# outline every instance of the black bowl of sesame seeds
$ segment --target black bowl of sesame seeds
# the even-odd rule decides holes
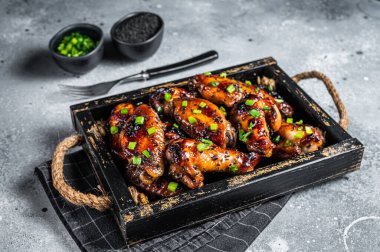
[[[122,55],[133,60],[143,60],[149,58],[157,51],[162,41],[164,30],[164,23],[161,17],[156,14],[148,12],[133,12],[122,18],[114,24],[111,30],[111,37],[115,46]]]

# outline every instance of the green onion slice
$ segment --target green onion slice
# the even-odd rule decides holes
[[[178,124],[174,123],[173,126],[174,128],[178,129],[179,128]]]
[[[295,135],[296,138],[302,138],[304,136],[304,132],[302,131],[298,131]]]
[[[220,77],[226,78],[227,77],[227,73],[224,72],[220,74]]]
[[[230,168],[231,171],[233,172],[237,172],[238,170],[238,166],[236,165],[232,165]]]
[[[195,109],[193,111],[194,114],[200,114],[203,112],[201,110]]]
[[[178,183],[174,182],[169,182],[168,186],[168,190],[169,190],[173,192],[175,192],[178,186]]]
[[[209,84],[212,86],[217,87],[215,86],[219,86],[220,83],[216,81],[211,81]]]
[[[142,160],[141,157],[136,157],[135,155],[132,159],[133,166],[134,165],[140,165]]]
[[[210,124],[210,130],[215,131],[218,129],[218,124]]]
[[[206,73],[202,73],[204,74],[202,75],[209,76],[213,73],[209,72],[205,72]]]
[[[135,124],[140,125],[144,124],[144,120],[145,120],[143,116],[139,116],[135,118]]]
[[[193,116],[189,116],[188,119],[189,123],[192,124],[197,122],[197,121]]]
[[[263,109],[265,111],[269,111],[270,109],[270,107],[268,106],[264,106]]]
[[[202,139],[201,141],[205,144],[210,146],[213,145],[213,142],[207,139]]]
[[[124,108],[120,110],[120,113],[124,115],[128,113],[128,109],[126,108]]]
[[[252,84],[252,82],[248,80],[246,80],[245,83],[246,85],[251,86]]]
[[[248,137],[252,132],[244,132],[244,130],[240,130],[239,133],[239,140],[245,143],[246,141],[247,143]]]
[[[135,149],[137,143],[135,142],[129,142],[128,145],[128,149],[133,150]]]
[[[245,105],[252,106],[254,105],[255,101],[250,99],[248,99],[245,101]]]
[[[255,118],[257,119],[257,118],[261,116],[261,114],[257,109],[253,109],[249,111],[249,114]]]
[[[202,152],[207,149],[208,146],[206,144],[202,143],[198,144],[197,147],[198,151]]]
[[[187,107],[188,103],[187,101],[182,101],[182,107]]]
[[[204,102],[202,102],[198,105],[202,108],[204,108],[206,105],[206,103]]]
[[[278,135],[274,138],[273,142],[277,144],[279,143],[281,138],[280,135]]]
[[[147,129],[148,134],[150,135],[156,132],[156,128],[154,127],[150,127],[152,128]]]
[[[151,155],[149,151],[148,150],[144,150],[142,153],[146,158],[150,158]]]
[[[232,93],[236,91],[236,90],[233,84],[229,85],[226,89],[227,92]]]
[[[313,134],[313,129],[312,131],[311,127],[307,126],[305,126],[305,130],[308,135]]]
[[[276,104],[277,103],[281,103],[285,101],[282,99],[275,99]]]
[[[118,127],[116,126],[112,126],[110,129],[111,134],[115,134],[118,133]]]
[[[171,99],[172,95],[169,93],[165,93],[164,96],[164,98],[168,103]]]
[[[286,121],[288,123],[293,123],[293,118],[287,118]]]

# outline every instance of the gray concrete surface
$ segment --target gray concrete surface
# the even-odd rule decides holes
[[[379,120],[380,104],[379,100],[380,38],[380,1],[369,1],[240,1],[92,1],[56,0],[46,1],[36,0],[14,1],[0,0],[0,7],[0,235],[0,251],[77,251],[78,249],[55,214],[33,172],[35,166],[50,158],[56,144],[64,137],[73,132],[68,106],[80,101],[60,95],[57,87],[59,83],[82,85],[116,78],[148,68],[172,62],[212,49],[218,50],[221,58],[213,64],[183,73],[144,83],[135,83],[113,89],[112,94],[143,87],[200,72],[269,56],[275,57],[283,69],[290,74],[313,69],[325,72],[336,84],[350,116],[349,132],[365,144],[366,150],[361,170],[330,183],[295,194],[283,210],[251,246],[248,251],[380,251],[380,168]],[[105,57],[101,64],[89,74],[79,77],[64,73],[54,65],[47,52],[47,45],[50,38],[57,30],[68,24],[84,21],[100,25],[107,35],[112,24],[123,15],[136,10],[147,10],[161,14],[167,24],[163,43],[157,54],[143,62],[129,62],[119,59],[108,43]],[[330,113],[337,119],[337,113],[331,100],[320,83],[312,81],[306,81],[300,85]]]

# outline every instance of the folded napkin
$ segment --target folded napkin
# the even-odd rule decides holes
[[[290,195],[284,196],[275,200],[239,211],[234,213],[230,213],[199,225],[181,230],[129,247],[127,246],[113,217],[111,211],[101,212],[87,207],[74,205],[62,198],[52,185],[51,170],[51,160],[36,168],[36,173],[41,182],[50,201],[61,220],[74,240],[82,251],[107,251],[112,250],[135,251],[232,251],[245,251],[288,201]],[[72,186],[81,192],[96,193],[96,179],[90,163],[84,151],[80,150],[65,156],[64,171],[65,180]]]

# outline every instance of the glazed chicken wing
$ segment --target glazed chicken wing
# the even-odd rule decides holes
[[[198,90],[203,97],[217,104],[226,106],[227,107],[231,107],[240,102],[249,95],[253,95],[262,98],[266,105],[271,107],[276,105],[281,113],[277,113],[278,120],[281,121],[281,114],[282,114],[286,117],[291,117],[293,113],[293,108],[287,103],[276,93],[276,97],[270,94],[263,89],[263,85],[260,86],[254,85],[250,81],[246,81],[245,83],[229,78],[216,75],[206,75],[197,75],[191,83],[192,87]]]
[[[266,157],[271,157],[274,146],[270,138],[270,134],[266,119],[265,111],[270,111],[271,109],[273,113],[278,113],[275,106],[270,107],[265,105],[265,103],[262,98],[251,96],[252,99],[246,99],[245,102],[235,105],[231,112],[231,118],[237,127],[239,131],[239,140],[245,143],[249,151],[253,151],[258,153]]]
[[[205,138],[224,148],[228,146],[234,146],[236,142],[236,132],[229,121],[226,120],[224,112],[220,110],[217,106],[207,100],[191,97],[187,91],[179,88],[173,88],[171,89],[166,89],[160,90],[152,96],[151,102],[156,108],[161,107],[164,114],[175,120],[177,125],[192,138],[199,139]],[[160,95],[165,97],[164,101],[159,102]],[[184,95],[180,94],[184,91]]]
[[[278,142],[274,150],[274,155],[281,158],[288,158],[298,156],[298,155],[313,152],[324,146],[325,140],[321,130],[319,128],[308,125],[301,125],[290,123],[286,123],[284,122],[277,133],[279,135],[275,137],[274,141]]]
[[[164,174],[164,162],[163,158],[164,152],[164,135],[163,126],[157,114],[150,106],[143,104],[135,108],[132,104],[120,104],[114,111],[109,121],[111,128],[111,143],[113,151],[117,156],[123,160],[126,166],[124,172],[125,177],[133,184],[150,193],[163,196],[169,196],[175,194],[167,189],[167,182],[163,179],[157,180]]]
[[[179,99],[194,98],[195,96],[194,94],[182,88],[174,87],[172,88],[161,88],[159,89],[150,96],[150,105],[158,112],[170,117],[172,116],[172,101],[175,99]]]
[[[234,150],[225,149],[218,146],[209,141],[202,141],[190,139],[179,139],[169,143],[166,152],[166,158],[170,163],[169,174],[175,179],[180,181],[189,188],[193,189],[202,187],[204,178],[203,173],[206,172],[228,172],[236,174],[252,171],[259,161],[260,159],[259,155],[253,153],[247,154]]]

